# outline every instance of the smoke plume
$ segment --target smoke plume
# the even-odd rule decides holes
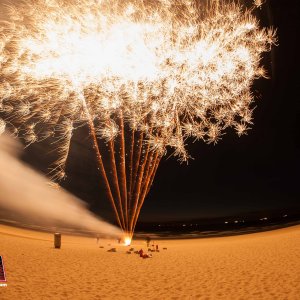
[[[18,155],[21,151],[21,147],[18,142],[6,135],[0,136],[0,210],[9,212],[21,220],[31,221],[35,224],[42,226],[50,226],[59,227],[63,225],[71,228],[88,230],[105,236],[114,237],[118,237],[122,234],[118,228],[101,220],[90,212],[86,207],[85,203],[61,188],[57,189],[52,187],[47,184],[48,179],[31,168],[18,159]]]

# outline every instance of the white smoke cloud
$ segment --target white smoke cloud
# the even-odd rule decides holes
[[[84,202],[62,189],[55,189],[47,185],[47,178],[32,169],[18,159],[18,155],[21,151],[20,145],[14,140],[6,135],[0,136],[0,210],[4,210],[26,219],[34,221],[35,225],[60,226],[64,224],[71,228],[83,229],[111,237],[120,237],[121,231],[116,227],[99,219],[88,210]]]

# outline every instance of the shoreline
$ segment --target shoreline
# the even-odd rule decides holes
[[[139,231],[135,232],[135,236],[134,240],[144,240],[148,236],[153,238],[157,240],[171,240],[200,239],[237,236],[246,235],[282,229],[300,225],[300,220],[284,223],[278,223],[259,226],[253,226],[227,229],[225,230],[192,230],[188,232],[163,231],[151,232]],[[77,237],[96,238],[97,233],[95,233],[79,230],[68,228],[60,228],[52,229],[35,225],[26,224],[24,225],[20,223],[14,222],[6,222],[0,219],[0,234],[1,232],[1,226],[10,227],[27,231],[38,232],[52,234],[55,232],[59,232],[65,235]],[[107,238],[105,236],[99,237],[102,238]]]

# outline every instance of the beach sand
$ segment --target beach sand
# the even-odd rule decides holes
[[[201,239],[179,240],[166,240],[158,241],[160,252],[153,253],[153,258],[143,259],[135,254],[126,254],[127,247],[118,245],[116,241],[100,240],[98,245],[95,238],[68,236],[62,236],[62,249],[53,249],[53,234],[37,232],[0,225],[0,254],[3,258],[7,280],[7,287],[0,287],[0,299],[102,299],[249,299],[300,299],[300,226],[259,233],[238,236]],[[147,249],[145,241],[133,241],[134,250]],[[118,252],[112,253],[106,251],[115,246]]]

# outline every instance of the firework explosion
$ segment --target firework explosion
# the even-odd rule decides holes
[[[202,5],[200,1],[187,0],[133,1],[88,0],[67,2],[58,0],[36,1],[21,2],[17,7],[7,6],[7,20],[0,22],[0,133],[4,132],[6,126],[17,136],[21,137],[29,144],[51,137],[59,141],[59,159],[53,164],[52,177],[56,180],[63,180],[73,131],[84,123],[88,124],[96,155],[100,172],[119,225],[127,235],[132,236],[140,210],[151,185],[161,158],[165,155],[167,149],[182,162],[189,158],[185,141],[190,138],[216,144],[227,127],[234,127],[239,135],[244,134],[252,123],[252,101],[251,87],[255,79],[267,76],[260,64],[262,52],[268,52],[276,41],[275,32],[271,29],[261,29],[251,10],[247,10],[237,3],[224,3],[215,0]],[[104,141],[105,147],[99,147],[99,140]]]

